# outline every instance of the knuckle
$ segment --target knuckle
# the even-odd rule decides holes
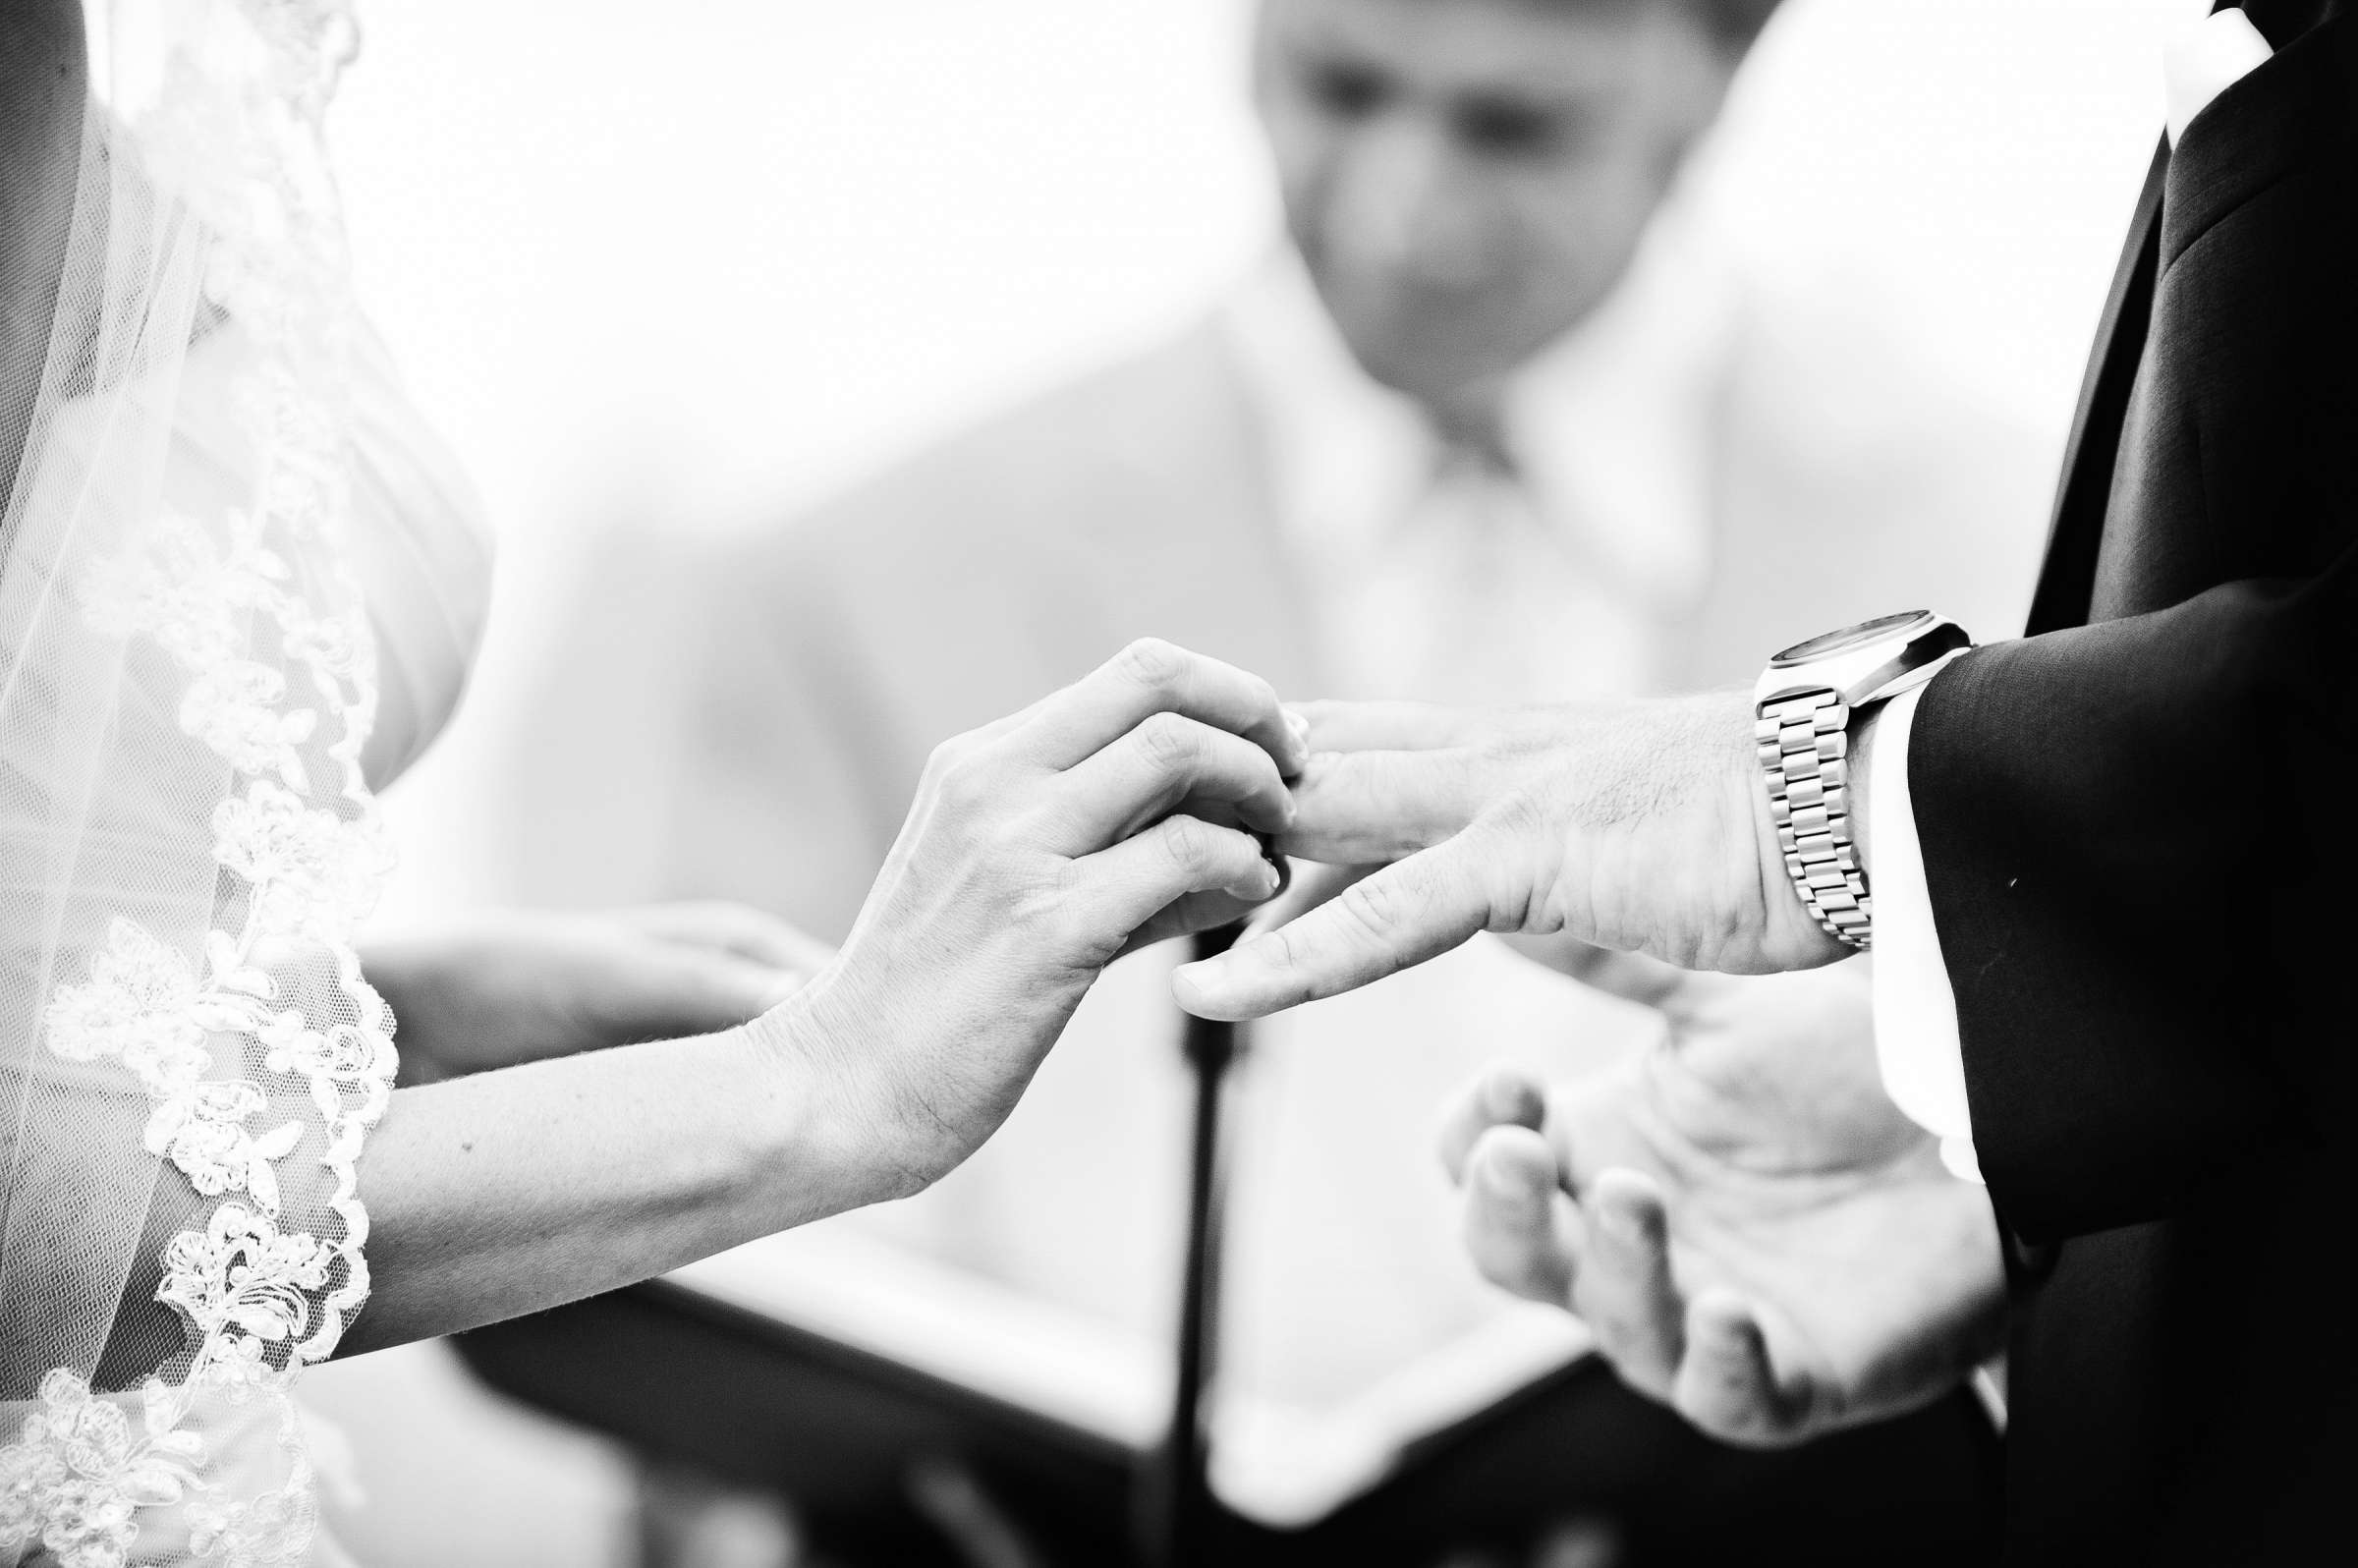
[[[1219,858],[1219,846],[1216,831],[1197,818],[1182,815],[1169,818],[1163,829],[1163,846],[1173,865],[1182,872],[1192,875],[1212,869]]]
[[[1039,933],[1052,942],[1069,925],[1086,920],[1093,892],[1079,864],[1062,860],[1026,868],[1015,876],[1008,893],[1006,906],[1011,923],[1028,931]]]
[[[1517,790],[1498,802],[1488,814],[1488,831],[1509,843],[1521,843],[1544,836],[1551,827],[1550,814],[1544,800],[1532,791]]]
[[[926,786],[935,794],[957,798],[970,794],[982,763],[984,745],[978,735],[970,732],[942,742],[928,755],[923,777]]]
[[[1094,933],[1096,923],[1094,897],[1078,865],[1063,861],[1053,874],[1042,878],[1029,899],[1025,910],[1028,924],[1043,931],[1051,945],[1063,952]]]
[[[1403,917],[1405,901],[1397,877],[1378,875],[1361,880],[1347,889],[1337,901],[1339,911],[1366,934],[1380,938],[1395,929]]]
[[[1192,767],[1203,753],[1203,739],[1196,725],[1181,715],[1166,710],[1152,715],[1142,723],[1136,732],[1138,745],[1149,763],[1159,772],[1176,773]]]
[[[1039,817],[1031,813],[1014,813],[978,815],[967,838],[970,849],[989,863],[1010,868],[1028,868],[1035,860],[1039,842],[1042,835]]]
[[[1254,956],[1274,972],[1290,972],[1302,966],[1310,956],[1310,951],[1295,925],[1291,924],[1277,926],[1255,939]]]
[[[1161,639],[1149,637],[1133,641],[1116,656],[1115,665],[1120,672],[1140,686],[1151,691],[1167,691],[1179,681],[1187,669],[1188,655],[1175,644]]]

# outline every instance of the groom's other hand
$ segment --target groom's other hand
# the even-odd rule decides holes
[[[1731,692],[1678,700],[1480,712],[1413,704],[1305,703],[1312,756],[1295,790],[1297,819],[1278,842],[1287,854],[1331,864],[1383,866],[1328,902],[1211,960],[1182,968],[1173,982],[1182,1005],[1204,1017],[1249,1019],[1366,984],[1450,949],[1481,930],[1561,936],[1688,968],[1753,973],[1814,967],[1849,952],[1818,928],[1788,887],[1757,764],[1749,697]]]
[[[1854,967],[1749,980],[1699,975],[1657,1004],[1666,1028],[1656,1046],[1607,1072],[1546,1088],[1520,1067],[1494,1068],[1460,1093],[1441,1127],[1441,1160],[1465,1192],[1464,1241],[1475,1267],[1502,1289],[1581,1315],[1605,1358],[1631,1385],[1727,1442],[1780,1446],[1917,1408],[1952,1390],[2002,1341],[2004,1293],[2000,1246],[1987,1194],[1945,1170],[1934,1141],[1894,1106],[1881,1087],[1866,976]]]

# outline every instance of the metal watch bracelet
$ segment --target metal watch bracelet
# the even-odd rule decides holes
[[[1871,947],[1873,907],[1866,877],[1858,860],[1851,830],[1848,727],[1851,711],[1831,689],[1788,694],[1757,707],[1755,734],[1783,863],[1806,908],[1829,935],[1861,951]]]

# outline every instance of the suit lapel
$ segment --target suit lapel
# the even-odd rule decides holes
[[[2082,623],[2087,615],[2121,431],[2151,317],[2158,264],[2160,224],[2169,152],[2165,143],[2158,147],[2131,223],[2130,232],[2101,321],[2066,450],[2046,557],[2026,630],[2033,635]]]
[[[2181,251],[2215,218],[2266,184],[2309,140],[2301,109],[2307,98],[2284,79],[2325,70],[2324,23],[2340,19],[2346,0],[2254,0],[2244,8],[2279,52],[2247,82],[2231,86],[2190,135],[2187,152],[2174,166],[2166,140],[2156,151],[2105,310],[2068,442],[2047,554],[2026,629],[2033,635],[2084,623],[2090,612],[2124,423],[2138,380],[2167,241]]]

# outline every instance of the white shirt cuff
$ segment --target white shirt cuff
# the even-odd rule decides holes
[[[1939,1139],[1942,1160],[1956,1175],[1978,1183],[1983,1180],[1975,1154],[1954,996],[1940,953],[1908,782],[1908,752],[1922,687],[1891,700],[1877,718],[1868,806],[1874,858],[1870,870],[1875,910],[1873,1004],[1879,1065],[1886,1092],[1902,1112]]]

